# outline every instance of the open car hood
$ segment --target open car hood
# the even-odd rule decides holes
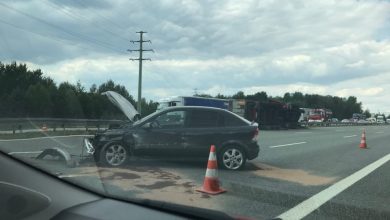
[[[119,94],[113,91],[106,91],[108,92],[104,92],[101,94],[107,96],[109,100],[123,112],[127,117],[130,121],[134,122],[140,115],[131,103],[125,98]]]

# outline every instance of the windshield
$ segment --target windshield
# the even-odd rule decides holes
[[[169,107],[168,103],[159,103],[157,109],[157,111],[161,110],[167,107]]]
[[[132,125],[137,125],[141,124],[146,121],[158,114],[157,112],[154,113],[149,115],[133,123],[135,124]]]
[[[107,0],[0,0],[0,151],[52,175],[55,180],[70,182],[109,198],[120,198],[124,201],[137,201],[148,207],[149,200],[223,212],[235,218],[254,219],[390,219],[390,98],[390,0],[350,0],[336,1],[228,0],[210,1],[176,0],[113,1]]]

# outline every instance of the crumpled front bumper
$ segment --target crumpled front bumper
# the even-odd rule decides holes
[[[84,138],[84,146],[83,146],[85,150],[85,152],[89,155],[93,155],[95,151],[95,148],[89,138]]]

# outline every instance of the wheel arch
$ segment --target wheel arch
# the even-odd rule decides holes
[[[223,142],[220,146],[221,146],[220,150],[221,150],[229,146],[236,145],[240,146],[246,155],[248,154],[247,150],[245,146],[242,142],[234,140],[231,140]]]

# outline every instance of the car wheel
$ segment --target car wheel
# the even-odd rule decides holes
[[[129,156],[128,148],[121,143],[114,142],[109,144],[102,149],[100,153],[99,164],[106,166],[115,167],[121,166],[127,163],[129,159],[130,155]]]
[[[245,165],[247,159],[244,151],[241,147],[234,145],[230,145],[228,146],[223,148],[223,149],[219,154],[218,162],[222,168],[230,170],[237,170],[242,169]]]

